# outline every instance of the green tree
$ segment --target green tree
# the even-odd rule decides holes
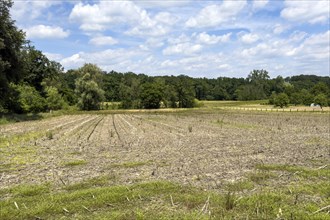
[[[311,92],[307,91],[309,90],[303,89],[300,92],[300,94],[303,106],[304,105],[311,105],[309,104],[313,103],[314,99],[313,95],[309,93]]]
[[[261,69],[263,70],[255,70],[251,71],[247,78],[248,82],[258,89],[254,90],[258,93],[253,95],[257,97],[256,99],[264,99],[270,95],[270,90],[269,73],[265,70]]]
[[[31,112],[35,113],[45,111],[46,107],[46,100],[39,93],[34,87],[27,85],[23,84],[21,85],[13,85],[13,86],[19,93],[19,97],[18,102],[22,111],[22,112],[27,113]]]
[[[91,74],[87,73],[82,77],[77,79],[76,83],[76,87],[75,91],[78,97],[78,104],[77,102],[78,107],[82,110],[99,110],[100,108],[100,103],[103,101],[104,97],[104,92],[103,90],[99,88],[98,84],[93,80],[92,81]]]
[[[47,95],[46,93],[47,98],[46,99],[47,105],[49,110],[57,110],[62,109],[65,105],[66,104],[63,98],[59,93],[57,89],[58,88],[52,87],[47,87],[46,90]]]
[[[59,74],[63,72],[63,67],[58,63],[54,61],[50,61],[40,50],[36,50],[34,46],[26,45],[21,52],[22,53],[22,57],[24,64],[24,76],[23,81],[33,87],[39,92],[45,96],[43,82],[46,84],[52,80],[56,82],[58,78]]]
[[[291,94],[289,98],[290,98],[290,103],[296,105],[303,104],[303,99],[301,93],[297,92],[295,92]]]
[[[179,108],[190,108],[194,107],[195,103],[195,97],[193,85],[191,79],[188,77],[183,75],[179,75],[181,76],[178,76],[178,80],[175,89],[176,87],[176,91],[179,104]]]
[[[271,105],[275,105],[275,100],[277,96],[276,92],[272,92],[271,96],[269,98],[269,104]]]
[[[147,83],[142,86],[142,91],[140,95],[141,103],[143,108],[150,109],[156,109],[160,108],[160,104],[163,99],[163,89],[159,84],[155,83]]]
[[[276,95],[274,99],[274,105],[277,106],[278,106],[282,108],[288,106],[288,105],[290,101],[288,95],[284,93],[279,93],[281,94]]]
[[[98,86],[102,87],[103,85],[103,73],[102,69],[97,66],[96,64],[87,63],[77,70],[77,71],[80,76],[84,76],[86,73],[90,74],[90,78],[98,84]]]
[[[329,89],[325,83],[324,82],[320,82],[313,86],[312,90],[311,88],[311,93],[316,96],[316,95],[323,94],[328,95],[326,94],[330,95]]]
[[[10,13],[10,9],[14,3],[10,0],[1,0],[0,3],[0,98],[0,109],[7,110],[11,111],[10,107],[12,103],[8,100],[12,98],[8,96],[12,91],[10,91],[9,85],[11,82],[18,83],[23,76],[22,68],[21,55],[20,51],[25,42],[25,35],[23,31],[18,29],[15,25],[15,21],[11,19]]]
[[[320,105],[322,109],[323,107],[328,105],[328,100],[326,95],[321,93],[322,94],[317,94],[319,95],[315,96],[314,101],[314,103]]]

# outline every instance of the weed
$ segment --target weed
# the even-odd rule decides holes
[[[53,138],[53,132],[49,130],[49,131],[46,132],[46,136],[48,140],[54,139]]]
[[[267,171],[257,171],[257,172],[249,174],[248,177],[250,180],[258,184],[262,184],[263,183],[267,180],[273,177],[275,177],[275,174],[271,173]]]
[[[235,197],[234,193],[228,192],[225,197],[225,209],[228,210],[232,210],[235,206]]]
[[[188,131],[191,133],[193,129],[193,128],[190,124],[188,127]]]

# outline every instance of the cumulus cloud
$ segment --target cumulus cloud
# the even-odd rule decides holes
[[[58,38],[65,38],[69,36],[70,32],[68,31],[63,30],[61,27],[55,26],[36,25],[25,29],[25,31],[28,39],[29,38],[34,39],[39,38],[43,39],[48,38],[53,38],[51,39]]]
[[[275,24],[273,29],[273,33],[278,35],[279,34],[280,34],[286,31],[290,28],[288,25],[279,24]]]
[[[61,1],[55,1],[47,0],[39,1],[27,0],[23,1],[19,0],[14,0],[14,4],[11,10],[12,15],[15,20],[28,19],[34,19],[42,15],[44,10],[52,6],[61,4],[63,2]]]
[[[118,43],[119,42],[110,36],[97,36],[99,37],[95,37],[90,40],[89,43],[94,45],[97,46],[113,45]]]
[[[247,33],[245,34],[241,34],[240,39],[243,43],[250,44],[255,42],[259,40],[259,36],[257,34]]]
[[[282,17],[290,21],[301,22],[308,22],[312,24],[329,22],[330,10],[330,1],[327,0],[323,1],[290,1],[286,0],[285,3],[285,7],[281,12],[281,17]]]
[[[186,42],[188,43],[181,43],[173,45],[172,45],[168,47],[163,50],[163,55],[172,55],[177,54],[192,55],[202,50],[202,45],[198,44],[194,44],[190,43]]]
[[[202,9],[197,15],[190,18],[189,18],[185,24],[186,26],[191,28],[200,27],[208,27],[217,26],[225,22],[232,20],[234,20],[241,10],[245,7],[246,3],[246,1],[223,1],[222,3],[209,5]]]
[[[330,36],[330,31],[328,30],[328,31],[323,33],[315,34],[305,39],[301,46],[297,49],[295,54],[301,57],[306,58],[312,58],[322,60],[326,60],[329,66],[330,54],[330,46],[329,42]]]
[[[155,15],[154,19],[160,23],[163,23],[168,25],[172,25],[176,23],[177,21],[178,20],[176,16],[168,12],[161,12]]]
[[[258,10],[263,8],[267,5],[269,1],[267,0],[254,0],[252,4],[252,6],[254,10]]]
[[[64,58],[63,57],[61,54],[55,53],[43,52],[43,53],[49,60],[53,60],[58,62],[59,61]]]
[[[190,3],[192,1],[190,0],[175,0],[157,1],[148,1],[134,0],[134,3],[144,8],[167,8],[172,7],[170,8],[177,7],[178,7],[186,5]]]
[[[196,36],[197,42],[205,44],[214,44],[228,42],[232,33],[228,33],[223,35],[218,36],[216,35],[210,35],[205,32],[202,32]]]
[[[126,27],[124,26],[131,28],[123,33],[130,35],[136,35],[143,36],[147,35],[152,36],[157,36],[166,34],[169,30],[168,25],[173,24],[175,20],[174,16],[167,12],[161,12],[153,18],[149,15],[147,11],[141,8],[132,2],[128,1],[101,1],[95,4],[87,4],[79,3],[75,5],[70,14],[70,20],[80,23],[80,28],[84,31],[103,31],[115,28]]]
[[[115,69],[119,71],[137,71],[133,69],[130,69],[130,65],[127,65],[127,63],[137,63],[133,60],[139,59],[143,59],[147,55],[140,51],[135,50],[119,49],[109,49],[105,50],[91,53],[84,52],[80,52],[68,57],[61,59],[61,63],[66,69],[77,68],[81,66],[85,63],[94,63],[101,67],[108,67],[103,70],[109,71]]]

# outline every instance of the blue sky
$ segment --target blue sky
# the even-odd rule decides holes
[[[112,71],[143,73],[150,75],[175,75],[184,74],[194,77],[202,77],[215,78],[220,76],[239,77],[246,77],[252,69],[265,69],[269,72],[271,77],[304,74],[329,75],[330,29],[329,25],[330,1],[307,0],[303,1],[296,0],[286,1],[273,0],[229,1],[203,1],[183,0],[169,1],[135,0],[127,1],[119,0],[95,1],[27,0],[14,0],[14,5],[11,11],[12,16],[19,28],[25,31],[28,39],[40,50],[50,58],[61,63],[67,70],[80,67],[85,63],[95,63],[104,70]]]

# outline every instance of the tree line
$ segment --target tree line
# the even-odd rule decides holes
[[[119,107],[125,109],[136,108],[155,109],[163,107],[174,108],[190,108],[197,105],[197,100],[254,100],[269,99],[270,104],[282,107],[289,104],[300,105],[308,105],[314,102],[322,106],[330,105],[330,77],[324,77],[313,75],[301,75],[284,78],[280,76],[271,79],[267,70],[252,70],[246,78],[219,77],[215,79],[201,78],[193,78],[185,75],[173,76],[150,76],[143,74],[136,74],[132,72],[122,73],[114,71],[108,72],[104,71],[94,64],[85,64],[77,69],[65,71],[60,63],[48,59],[42,52],[38,50],[27,40],[23,31],[18,29],[10,16],[11,0],[0,0],[0,113],[24,113],[63,109],[75,106],[82,110],[96,110],[107,107],[107,103],[102,106],[102,102],[120,102]]]

